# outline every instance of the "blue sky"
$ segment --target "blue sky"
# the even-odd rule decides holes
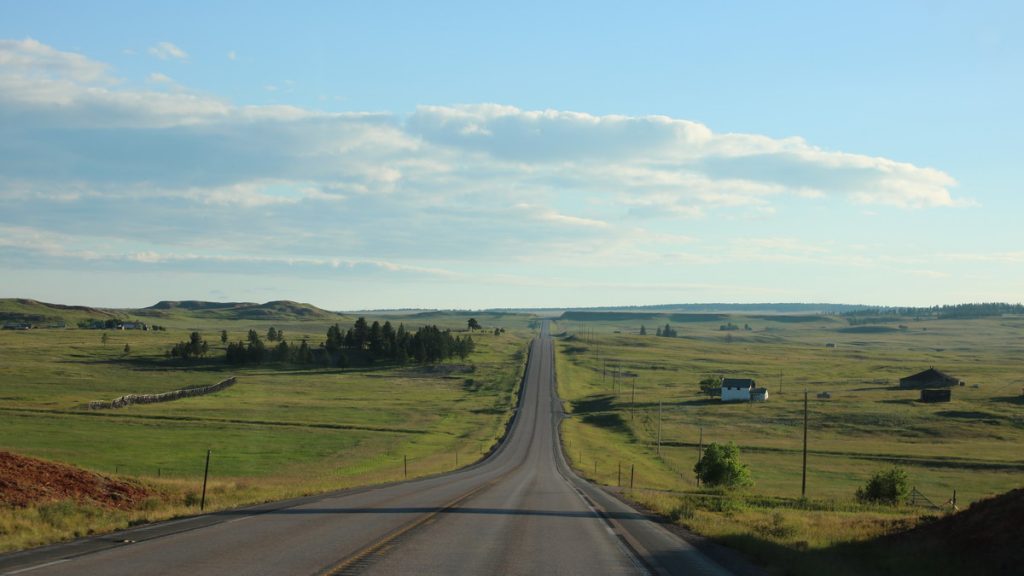
[[[144,306],[161,299],[303,300],[328,308],[584,306],[694,302],[814,301],[906,305],[1019,300],[1024,290],[1024,207],[1017,167],[1024,152],[1022,5],[1015,2],[786,3],[722,2],[604,4],[370,3],[106,3],[2,1],[0,25],[0,295],[100,306]]]

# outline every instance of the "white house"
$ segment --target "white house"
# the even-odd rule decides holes
[[[723,402],[750,401],[752,392],[756,385],[753,379],[746,378],[742,379],[734,378],[724,378],[722,382],[721,393],[721,399]]]

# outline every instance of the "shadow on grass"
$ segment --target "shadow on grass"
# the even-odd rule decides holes
[[[935,413],[935,415],[949,418],[966,419],[989,424],[1000,424],[1001,417],[991,413],[979,411],[951,410],[939,411]]]
[[[875,386],[867,386],[858,388],[850,389],[849,392],[864,392],[884,390],[892,391],[901,389],[897,386],[883,385],[877,385]]]
[[[1016,405],[1020,406],[1024,406],[1024,394],[1017,396],[994,397],[989,400],[993,402],[1007,403]]]
[[[165,371],[178,370],[201,371],[223,371],[233,368],[221,359],[215,359],[211,358],[188,361],[177,359],[160,359],[126,356],[118,358],[88,359],[61,360],[57,361],[72,364],[109,365],[125,367],[137,371]]]
[[[682,400],[674,402],[669,401],[661,402],[662,408],[674,407],[688,407],[711,406],[723,405],[722,401],[718,397],[712,398],[704,397],[687,400]],[[658,408],[659,402],[638,402],[634,405],[638,408]]]
[[[615,410],[613,395],[599,395],[572,401],[573,414],[579,414],[581,422],[598,427],[623,432],[628,431],[621,417]]]
[[[917,399],[905,398],[907,399],[895,399],[881,400],[877,402],[888,404],[903,405],[913,405],[919,402]]]
[[[601,412],[614,410],[614,395],[597,395],[571,401],[571,403],[574,413]]]
[[[1006,573],[987,565],[983,558],[969,558],[952,553],[936,543],[922,543],[895,536],[885,536],[864,542],[843,542],[820,548],[809,549],[806,542],[796,542],[790,545],[783,545],[763,535],[746,534],[725,536],[717,540],[721,544],[742,552],[760,564],[768,567],[769,573],[802,576],[826,574],[830,576],[858,576],[867,575],[890,576],[927,576],[961,574],[982,575]]]

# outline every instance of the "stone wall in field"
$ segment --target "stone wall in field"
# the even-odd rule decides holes
[[[157,394],[130,394],[119,397],[111,401],[94,401],[88,403],[87,408],[93,410],[119,408],[135,404],[144,404],[173,401],[183,398],[205,395],[221,391],[235,384],[237,378],[233,376],[213,385],[201,387],[181,389]]]

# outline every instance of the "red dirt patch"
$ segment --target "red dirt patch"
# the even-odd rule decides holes
[[[114,479],[71,466],[27,457],[0,450],[0,505],[23,507],[38,503],[61,500],[74,500],[80,502],[97,504],[111,508],[130,509],[148,496],[148,491],[136,484]]]

